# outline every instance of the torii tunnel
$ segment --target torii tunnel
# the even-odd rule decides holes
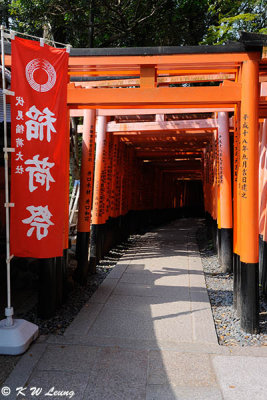
[[[242,328],[248,332],[256,332],[258,328],[259,300],[259,282],[267,290],[267,226],[266,203],[267,171],[266,167],[267,125],[267,54],[266,50],[267,40],[265,35],[245,34],[239,43],[222,46],[98,49],[71,49],[69,66],[68,106],[72,117],[83,117],[82,132],[83,138],[77,245],[78,266],[77,275],[81,283],[86,279],[88,272],[94,273],[98,262],[114,244],[120,234],[129,234],[138,221],[146,218],[160,221],[164,217],[179,215],[179,210],[194,210],[202,206],[216,233],[218,253],[224,272],[234,271],[234,304],[240,317]],[[263,250],[259,269],[259,236]]]

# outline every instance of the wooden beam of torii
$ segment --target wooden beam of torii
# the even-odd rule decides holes
[[[142,154],[146,157],[143,157],[143,162],[147,162],[152,164],[155,162],[162,161],[167,162],[171,162],[178,159],[179,160],[201,160],[202,158],[202,153],[201,155],[202,151],[200,152],[194,152],[197,154],[191,155],[183,155],[182,152],[176,152],[172,155],[167,154],[167,151],[165,154],[163,153],[150,154],[149,152],[143,152],[140,156],[136,155],[138,158],[142,158]]]
[[[186,142],[192,142],[196,140],[196,135],[190,134],[184,132],[177,134],[175,130],[175,134],[166,133],[162,135],[161,133],[155,135],[151,135],[146,133],[140,133],[140,135],[129,135],[131,136],[126,135],[121,137],[121,142],[134,144],[135,145],[150,145],[157,146],[162,145],[168,143],[174,145],[177,143],[181,143],[181,141]],[[203,141],[209,141],[212,136],[212,132],[204,133],[200,131],[197,135],[197,139]]]
[[[107,124],[107,132],[121,133],[124,134],[127,132],[149,131],[150,132],[157,131],[180,130],[197,130],[216,129],[218,126],[216,119],[198,119],[196,120],[185,120],[171,121],[149,122],[141,122],[117,123],[112,121]]]
[[[132,146],[137,150],[149,149],[148,150],[148,151],[151,149],[155,150],[156,149],[160,149],[162,152],[162,149],[174,149],[177,147],[181,148],[181,146],[196,146],[196,145],[200,146],[200,144],[204,146],[205,146],[211,141],[212,137],[208,138],[204,138],[206,139],[196,142],[187,141],[187,143],[185,140],[177,142],[171,142],[166,146],[163,142],[159,143],[160,142],[155,142],[155,144],[147,142],[138,142],[132,141],[125,144]],[[126,143],[124,142],[122,141],[122,143]]]
[[[184,139],[174,142],[175,141],[163,142],[150,142],[146,141],[142,142],[138,142],[132,141],[131,143],[137,147],[135,148],[143,148],[141,149],[147,148],[151,148],[155,149],[160,148],[158,149],[167,148],[173,149],[177,146],[194,145],[199,145],[200,143],[206,145],[207,143],[211,138],[204,138],[200,137],[200,140],[196,140]]]
[[[185,113],[189,114],[200,113],[205,113],[209,112],[210,113],[223,111],[226,112],[233,112],[235,107],[221,108],[212,108],[173,108],[151,109],[138,109],[134,108],[130,109],[100,109],[96,110],[96,115],[108,116],[139,115],[148,115],[153,114],[157,115],[170,114],[181,114]],[[80,117],[84,115],[84,109],[70,109],[70,117]]]
[[[216,119],[209,119],[188,120],[168,121],[141,122],[117,123],[113,121],[107,124],[107,132],[111,132],[115,135],[133,135],[140,134],[143,132],[154,134],[155,132],[159,132],[169,134],[169,131],[188,131],[194,133],[198,131],[218,129],[218,123]],[[82,132],[82,126],[79,126],[78,132]]]
[[[92,89],[76,88],[74,84],[69,84],[67,99],[70,108],[118,108],[118,106],[122,108],[132,107],[143,108],[151,108],[151,106],[162,107],[180,105],[184,107],[186,105],[192,106],[197,105],[204,105],[227,107],[235,104],[241,100],[241,85],[238,83],[234,83],[230,86],[198,87],[175,87],[171,88],[167,87],[151,88],[125,88],[103,89]]]
[[[192,168],[193,169],[186,168],[188,169],[181,168],[183,169],[171,169],[167,168],[169,169],[163,169],[162,172],[174,174],[185,173],[191,173],[198,174],[198,172],[201,176],[202,172],[200,170],[198,171],[197,171]]]
[[[200,144],[205,146],[211,137],[209,139],[205,137],[204,140],[201,136],[199,140],[191,140],[185,139],[174,142],[175,141],[163,142],[147,142],[149,141],[138,142],[132,141],[128,143],[131,144],[137,149],[145,149],[145,148],[149,149],[151,148],[155,150],[158,149],[162,150],[164,148],[168,148],[172,150],[176,148],[174,147],[180,146],[178,147],[185,146],[199,146]]]
[[[220,81],[227,80],[234,80],[236,75],[234,74],[207,74],[202,74],[195,75],[195,74],[189,75],[167,76],[157,77],[157,84],[174,83],[200,82]],[[140,78],[133,78],[135,79],[127,78],[122,79],[109,79],[85,81],[80,82],[74,82],[76,87],[82,86],[87,88],[98,87],[135,86],[133,85],[140,86]]]
[[[216,46],[216,51],[210,52],[205,51],[201,52],[183,52],[188,47],[168,47],[171,51],[169,54],[165,53],[159,53],[158,48],[140,48],[144,50],[136,52],[139,49],[134,47],[130,53],[128,48],[120,49],[74,49],[70,51],[72,55],[69,59],[69,73],[72,75],[99,75],[104,74],[123,75],[123,72],[129,75],[129,70],[138,74],[140,65],[150,66],[155,65],[160,73],[165,73],[170,70],[170,66],[179,72],[184,68],[188,74],[188,70],[192,70],[196,74],[200,74],[203,70],[209,73],[213,73],[220,66],[219,72],[232,72],[238,63],[248,60],[258,60],[261,55],[258,51],[250,51],[248,55],[244,50],[240,53],[240,44],[234,48],[231,44],[231,50],[229,53],[229,46]],[[5,54],[5,63],[7,67],[11,66],[11,54]],[[147,53],[148,49],[152,50],[152,52]],[[208,45],[203,47],[208,49]]]
[[[179,157],[179,152],[184,151],[193,151],[197,153],[198,154],[204,150],[202,149],[206,147],[203,145],[204,146],[200,146],[193,148],[192,146],[190,147],[184,147],[177,148],[172,151],[165,149],[159,150],[152,152],[149,150],[137,150],[136,153],[136,157],[146,159],[150,159],[154,157],[170,157],[172,156]]]
[[[162,152],[169,152],[169,154],[173,154],[180,151],[201,151],[204,146],[205,148],[206,144],[204,143],[196,143],[191,145],[189,144],[185,144],[181,143],[180,145],[178,144],[174,146],[167,146],[157,147],[155,148],[150,146],[148,147],[144,146],[140,146],[135,148],[137,154],[141,154],[143,152],[150,152],[150,154],[154,154]]]
[[[151,165],[156,164],[157,166],[161,166],[165,168],[166,168],[167,165],[168,168],[172,168],[174,167],[178,169],[185,168],[183,167],[188,167],[189,164],[190,166],[190,168],[200,168],[201,166],[201,160],[199,159],[182,159],[164,160],[160,159],[159,160],[155,160],[149,164]]]

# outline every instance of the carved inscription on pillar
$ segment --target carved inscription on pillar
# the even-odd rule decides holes
[[[247,198],[248,187],[247,183],[248,175],[248,125],[248,118],[249,118],[247,114],[243,114],[241,118],[241,135],[240,152],[241,172],[241,178],[239,184],[239,195],[243,198]]]

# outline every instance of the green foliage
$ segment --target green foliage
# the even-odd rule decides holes
[[[41,36],[45,25],[50,29],[55,41],[72,44],[73,47],[107,47],[189,45],[208,44],[219,44],[238,39],[240,30],[251,32],[267,33],[266,20],[266,0],[125,0],[2,0],[0,4],[1,8],[1,21],[15,30]]]
[[[8,29],[9,25],[9,21],[10,11],[11,0],[0,0],[0,12],[1,24],[4,24]]]
[[[204,44],[223,44],[229,41],[235,41],[239,39],[240,35],[240,31],[267,33],[266,16],[266,0],[233,1],[235,2],[217,0],[210,5],[209,10],[210,20],[211,22],[207,32],[202,42]],[[217,17],[218,19],[215,24],[214,21]]]
[[[70,43],[75,47],[90,47],[90,35],[94,35],[94,47],[139,46],[178,45],[197,45],[206,31],[206,16],[209,5],[208,0],[141,0],[85,0],[11,0],[9,9],[12,20],[13,29],[41,36],[44,24],[49,23],[55,40],[61,42]]]
[[[55,40],[64,43],[70,43],[74,46],[79,45],[81,38],[80,28],[84,23],[87,17],[88,2],[84,0],[75,1],[63,0],[11,0],[10,13],[12,20],[12,28],[19,31],[39,36],[42,36],[44,25],[49,24],[50,25]]]

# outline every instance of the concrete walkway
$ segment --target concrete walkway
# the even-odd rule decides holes
[[[39,399],[56,398],[70,398],[88,400],[230,400],[262,400],[267,398],[267,348],[254,348],[220,347],[218,344],[200,258],[195,240],[195,234],[199,221],[192,219],[182,219],[143,235],[131,249],[123,257],[78,315],[66,331],[64,336],[51,336],[39,339],[21,359],[3,386],[11,387],[11,395],[3,398],[12,399],[32,399],[30,388],[36,387],[42,389]],[[26,387],[22,395],[16,396],[17,387]],[[68,393],[58,395],[57,391],[64,391]]]

